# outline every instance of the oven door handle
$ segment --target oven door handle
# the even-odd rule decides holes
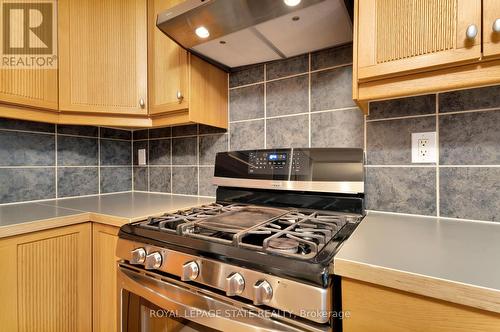
[[[169,312],[199,324],[223,331],[247,331],[251,332],[278,331],[288,331],[292,332],[305,331],[324,331],[323,328],[311,327],[306,328],[300,323],[295,326],[281,322],[270,317],[256,314],[235,305],[228,301],[222,301],[203,292],[180,284],[175,284],[162,277],[157,278],[119,266],[118,273],[119,288],[127,290],[143,298]]]

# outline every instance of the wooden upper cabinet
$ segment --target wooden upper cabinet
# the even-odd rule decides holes
[[[148,4],[148,73],[149,95],[149,110],[154,126],[173,125],[189,123],[199,123],[223,128],[227,128],[228,74],[222,70],[196,56],[191,54],[165,35],[156,25],[157,14],[184,1],[185,0],[150,0]]]
[[[98,112],[129,114],[147,114],[147,21],[146,0],[59,0],[59,107],[61,111]]]
[[[359,2],[358,15],[358,81],[364,81],[431,69],[441,66],[447,66],[461,62],[474,61],[481,57],[481,0],[363,0]],[[472,24],[476,29],[476,37],[467,37],[467,31],[472,32]],[[489,0],[494,3],[498,0]]]
[[[189,107],[188,103],[189,99],[188,68],[188,52],[174,42],[156,27],[156,18],[159,13],[183,1],[184,0],[148,0],[148,71],[149,93],[149,110],[150,114],[154,114],[185,109]]]
[[[0,103],[6,103],[54,110],[58,110],[57,60],[53,59],[57,54],[57,27],[53,26],[55,19],[45,18],[43,24],[31,35],[29,39],[22,33],[23,29],[4,31],[11,27],[7,24],[0,24],[0,35],[12,37],[2,46],[3,52],[10,63],[16,65],[0,65]],[[40,8],[42,13],[55,15],[58,7],[52,8],[52,13],[47,12],[47,6],[53,5],[38,1],[30,1],[30,8],[37,8],[37,2],[44,7]],[[4,20],[9,14],[9,19],[15,18],[15,22],[22,22],[10,11],[4,10]],[[36,57],[35,63],[41,64],[41,66],[30,64],[32,57]],[[19,60],[27,65],[21,67]],[[12,48],[13,54],[8,53]],[[47,66],[49,60],[52,65]],[[40,47],[42,42],[44,47]]]
[[[485,57],[494,56],[500,56],[500,0],[483,0],[483,53]]]

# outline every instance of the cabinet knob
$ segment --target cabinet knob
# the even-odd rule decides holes
[[[181,101],[183,98],[183,96],[180,90],[178,91],[177,92],[176,96],[179,101]]]
[[[492,29],[495,33],[499,33],[500,31],[500,18],[497,18],[494,22],[492,28]]]
[[[140,107],[143,108],[145,107],[145,102],[143,98],[140,98],[139,103]]]
[[[467,39],[471,39],[471,40],[475,38],[476,37],[478,33],[478,29],[476,25],[474,24],[472,24],[467,27],[466,34]]]

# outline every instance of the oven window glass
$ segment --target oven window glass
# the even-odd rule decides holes
[[[130,292],[123,291],[122,316],[122,324],[123,332],[211,332],[219,332],[219,331],[196,323],[184,318],[176,317],[171,313]]]

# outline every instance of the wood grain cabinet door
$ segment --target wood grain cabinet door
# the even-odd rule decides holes
[[[92,224],[93,241],[93,332],[114,332],[118,330],[117,275],[117,264],[118,258],[115,254],[119,228],[111,226],[94,223]]]
[[[496,56],[500,56],[500,1],[496,0],[483,0],[483,53],[485,57]]]
[[[0,103],[6,103],[48,109],[57,111],[58,107],[57,58],[57,2],[50,3],[36,0],[28,3],[10,2],[2,2],[2,15],[0,29],[2,56],[0,67]],[[33,10],[41,15],[41,23],[35,32],[23,29],[26,23],[24,14]]]
[[[365,81],[390,76],[395,76],[417,71],[428,70],[460,63],[476,61],[481,57],[481,0],[363,0],[359,2],[358,37],[358,81]]]
[[[148,0],[148,71],[149,93],[149,110],[150,114],[155,114],[186,109],[189,107],[189,86],[188,53],[181,47],[165,35],[162,31],[157,28],[156,23],[157,15],[185,0]]]
[[[4,258],[0,264],[1,275],[0,280],[0,331],[17,331],[86,332],[92,330],[92,308],[91,297],[92,293],[91,274],[91,228],[89,222],[76,225],[58,228],[4,239],[0,239],[0,253]]]
[[[59,0],[59,106],[61,111],[100,112],[126,114],[147,114],[147,57],[146,0]]]

